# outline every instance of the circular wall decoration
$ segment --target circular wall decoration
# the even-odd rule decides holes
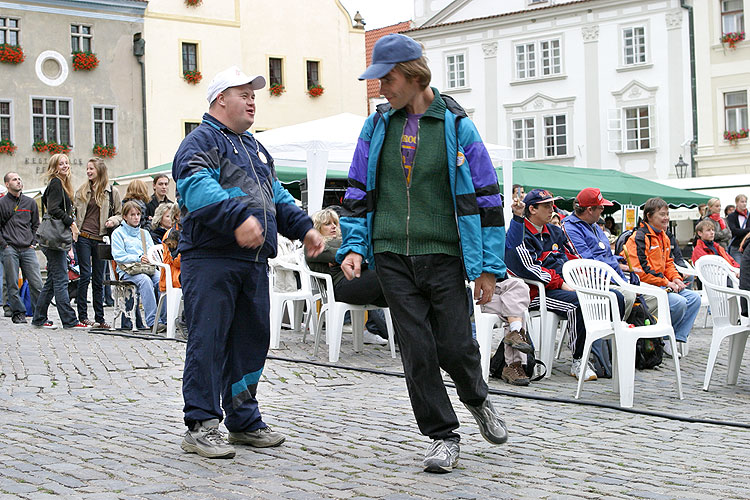
[[[56,51],[49,50],[41,53],[36,59],[35,68],[36,74],[40,81],[50,86],[59,86],[67,79],[69,72],[68,64],[64,57]]]

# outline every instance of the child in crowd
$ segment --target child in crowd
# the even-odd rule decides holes
[[[715,228],[713,221],[705,219],[696,226],[697,237],[698,236],[692,255],[692,261],[694,265],[701,257],[708,255],[717,255],[723,258],[734,268],[738,268],[741,266],[727,252],[722,246],[714,242]]]

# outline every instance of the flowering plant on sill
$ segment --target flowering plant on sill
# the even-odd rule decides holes
[[[271,96],[279,96],[283,93],[285,92],[285,87],[281,84],[277,83],[270,86],[269,87],[269,92]]]
[[[734,131],[724,131],[724,139],[731,142],[736,144],[739,139],[747,138],[750,133],[750,130],[746,128],[744,128]]]
[[[0,141],[0,154],[4,154],[13,155],[18,147],[9,139],[5,139]]]
[[[71,149],[70,145],[63,143],[58,143],[54,141],[47,142],[42,140],[38,140],[40,141],[35,141],[32,145],[32,149],[37,152],[47,152],[51,155],[60,153],[65,154],[69,153]]]
[[[196,7],[202,4],[202,0],[184,0],[186,5],[190,7]]]
[[[88,71],[95,69],[98,65],[99,61],[95,54],[90,52],[74,51],[72,54],[72,64],[75,71],[83,70]]]
[[[22,49],[20,46],[8,44],[0,44],[0,62],[10,64],[19,64],[24,61],[25,57]]]
[[[202,79],[202,75],[201,72],[196,70],[197,71],[184,71],[183,76],[184,80],[189,83],[195,85],[199,83]]]
[[[745,39],[745,32],[730,32],[728,33],[724,33],[721,38],[721,43],[727,43],[731,49],[736,49],[736,43]]]
[[[318,97],[324,93],[324,88],[320,85],[314,85],[309,87],[307,92],[310,97]]]
[[[111,145],[105,145],[95,144],[93,147],[93,155],[103,158],[113,158],[117,154],[115,146]]]

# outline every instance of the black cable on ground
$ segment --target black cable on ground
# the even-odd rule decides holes
[[[643,409],[625,408],[614,404],[585,400],[545,396],[511,391],[506,391],[489,387],[488,392],[494,395],[557,403],[570,404],[595,407],[619,411],[634,414],[690,423],[716,425],[744,429],[750,429],[750,424],[746,423],[690,417]],[[268,354],[267,359],[286,362],[306,364],[320,367],[340,369],[365,373],[402,378],[406,377],[404,373],[361,367],[357,367],[327,363],[316,361],[282,357]],[[141,335],[122,332],[118,330],[108,330],[90,329],[91,333],[149,340],[160,340],[175,341],[185,343],[186,339],[161,337],[152,335]],[[445,386],[455,388],[454,383],[444,381]]]

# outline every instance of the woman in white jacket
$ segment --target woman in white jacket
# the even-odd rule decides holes
[[[111,239],[112,255],[118,266],[118,274],[121,280],[130,281],[136,284],[138,288],[146,317],[146,322],[149,328],[153,326],[157,306],[155,288],[159,281],[159,274],[153,271],[152,275],[142,273],[131,274],[125,270],[130,268],[130,264],[140,263],[150,264],[146,253],[147,246],[152,243],[150,235],[140,227],[141,212],[139,206],[133,201],[128,201],[123,208],[123,219],[125,223],[119,226],[113,233]]]

